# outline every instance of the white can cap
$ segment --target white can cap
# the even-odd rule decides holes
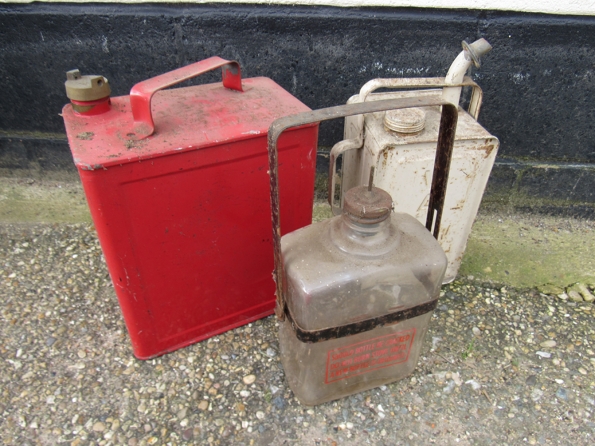
[[[421,132],[425,126],[426,114],[422,108],[406,108],[404,109],[390,110],[385,113],[384,123],[387,129],[397,132],[409,134]]]

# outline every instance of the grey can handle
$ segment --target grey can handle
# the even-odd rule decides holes
[[[441,105],[442,111],[430,197],[426,227],[437,238],[439,231],[440,223],[448,179],[448,173],[454,144],[457,120],[458,116],[457,107],[446,101],[434,97],[404,98],[349,104],[306,112],[288,116],[275,120],[268,129],[268,148],[273,238],[275,267],[274,276],[276,287],[277,304],[275,310],[277,317],[281,321],[285,319],[285,305],[283,277],[283,266],[281,252],[281,237],[278,174],[278,156],[277,143],[280,136],[284,131],[290,128],[355,115],[405,108]]]

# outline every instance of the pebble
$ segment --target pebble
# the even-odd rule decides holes
[[[568,401],[568,397],[566,389],[562,388],[558,388],[558,389],[556,392],[556,396],[562,400],[566,401],[567,399]]]
[[[203,411],[208,409],[209,405],[209,402],[205,400],[202,400],[198,405],[198,409],[203,410]]]
[[[459,372],[453,372],[451,375],[453,380],[456,385],[457,386],[461,386],[463,383],[462,378],[461,380]]]
[[[540,344],[541,347],[546,348],[551,348],[556,346],[557,345],[556,341],[552,340],[548,340],[541,343]]]
[[[446,394],[450,394],[452,392],[456,385],[454,381],[455,380],[450,380],[447,384],[442,390],[442,392]]]
[[[548,283],[548,284],[538,286],[537,289],[539,292],[548,295],[557,294],[561,294],[565,291],[564,290],[558,286],[554,285]]]
[[[105,431],[106,428],[104,423],[100,422],[95,422],[92,427],[93,431],[97,432],[101,432]]]
[[[192,428],[190,428],[182,431],[182,439],[185,441],[189,441],[193,439],[194,437]]]
[[[286,403],[285,399],[281,396],[278,396],[272,400],[273,403],[278,410],[281,410],[285,408],[286,404]]]
[[[465,381],[465,385],[466,384],[472,385],[471,386],[473,390],[477,390],[481,388],[481,384],[476,381],[477,380],[472,379],[471,380]]]
[[[579,292],[574,290],[571,290],[567,292],[570,301],[575,302],[583,302],[583,298]]]
[[[591,302],[595,301],[595,297],[590,291],[586,284],[580,283],[578,283],[569,288],[569,296],[571,292],[573,293],[577,293],[581,296],[581,300],[577,300],[575,301],[579,302],[583,300],[586,302]]]
[[[255,382],[256,378],[257,377],[253,374],[250,374],[243,377],[243,382],[247,385],[253,384]]]
[[[537,350],[536,354],[541,357],[544,358],[549,358],[551,357],[551,353],[548,352],[538,351]]]
[[[542,397],[543,395],[543,391],[539,389],[535,388],[531,390],[531,399],[535,402],[539,401]]]
[[[540,292],[546,295],[558,295],[564,292],[565,291],[561,288],[555,285],[551,284],[546,284],[544,285],[539,285],[537,288]]]

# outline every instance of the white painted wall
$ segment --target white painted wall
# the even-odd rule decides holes
[[[45,2],[80,3],[90,2],[99,3],[193,3],[197,4],[210,3],[262,4],[273,5],[313,5],[343,7],[371,6],[394,7],[438,8],[451,9],[477,9],[542,13],[564,15],[582,15],[595,16],[595,0],[526,0],[522,1],[516,0],[40,0]],[[31,3],[35,0],[0,0],[0,3]]]

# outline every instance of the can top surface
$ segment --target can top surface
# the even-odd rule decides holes
[[[270,124],[279,117],[311,110],[271,79],[260,77],[243,79],[243,92],[227,89],[219,83],[159,91],[153,96],[151,108],[156,130],[153,135],[141,140],[134,140],[131,136],[133,121],[129,96],[112,97],[110,111],[95,116],[84,116],[74,112],[70,103],[63,108],[63,115],[70,147],[76,166],[83,170],[94,170],[116,165],[150,159],[177,153],[239,141],[266,135]]]

